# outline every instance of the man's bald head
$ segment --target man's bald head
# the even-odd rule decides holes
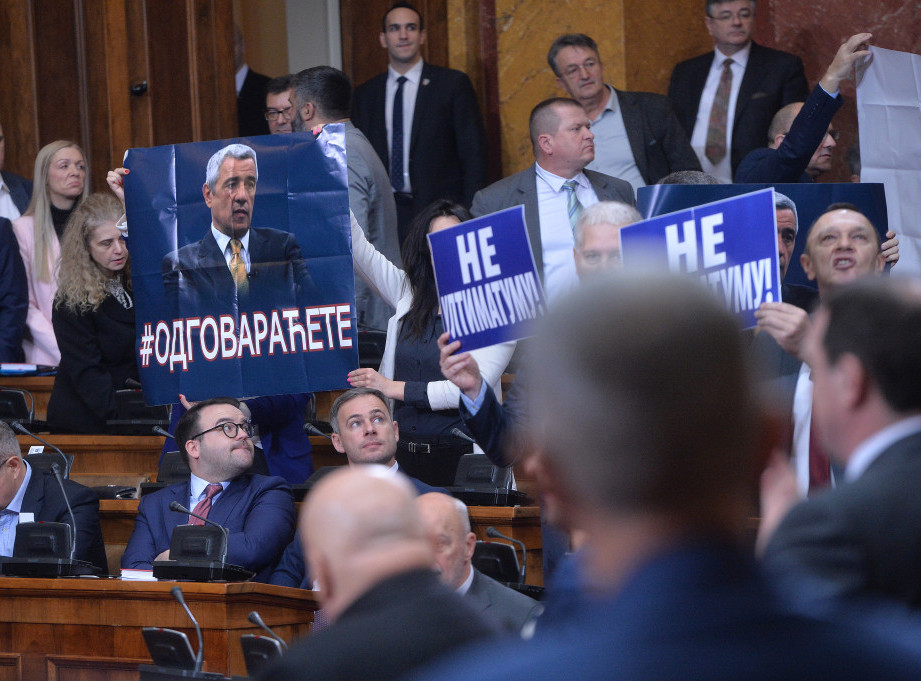
[[[319,583],[324,606],[333,620],[356,599],[379,582],[402,572],[431,567],[431,553],[415,503],[415,490],[403,475],[392,475],[383,466],[367,465],[337,471],[324,478],[312,491],[301,513],[301,535],[310,572]]]
[[[435,553],[434,564],[442,582],[450,588],[455,589],[459,588],[469,576],[471,561],[476,544],[476,537],[472,531],[467,508],[461,501],[444,493],[432,492],[420,496],[415,500],[420,513],[425,531]]]
[[[783,107],[776,113],[772,119],[768,132],[768,147],[776,149],[779,145],[783,138],[788,132],[798,114],[803,106],[803,102],[794,102]]]

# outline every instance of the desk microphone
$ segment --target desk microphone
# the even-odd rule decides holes
[[[264,623],[257,611],[251,611],[247,617],[248,621],[258,626],[268,633],[274,640],[278,641],[284,651],[287,650],[286,642]]]
[[[162,436],[168,439],[174,439],[174,436],[164,429],[158,425],[152,426],[152,431],[154,434]]]
[[[70,558],[72,562],[74,560],[76,544],[77,531],[75,519],[69,499],[64,486],[60,469],[57,463],[53,463],[51,467],[54,475],[60,487],[70,518],[73,531],[73,536],[70,549]]]
[[[315,435],[323,437],[331,441],[331,436],[325,433],[313,424],[308,422],[303,425],[303,430],[311,435]]]
[[[169,505],[169,509],[172,511],[185,514],[203,521],[203,522],[218,528],[222,531],[225,541],[222,553],[222,563],[227,565],[227,560],[229,548],[229,532],[227,528],[203,516],[197,514],[189,510],[178,502],[174,500]]]
[[[507,536],[501,533],[492,526],[486,528],[486,536],[493,538],[501,538],[520,547],[522,551],[522,560],[519,577],[519,585],[523,585],[525,583],[526,575],[526,549],[524,543],[520,541]]]
[[[458,427],[455,427],[451,429],[450,433],[456,437],[462,439],[475,445],[477,444],[476,440],[471,437],[465,433]]]
[[[199,625],[185,601],[181,588],[175,585],[170,592],[173,597],[183,608],[194,625],[197,636],[198,644],[198,650],[195,661],[195,666],[194,673],[200,672],[203,665],[203,642],[202,633]]]
[[[29,431],[18,421],[13,421],[10,425],[15,430],[32,438],[55,451],[61,458],[64,464],[64,470],[67,471],[69,467],[68,461],[66,457],[60,449]]]

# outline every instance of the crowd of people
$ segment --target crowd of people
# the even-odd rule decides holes
[[[843,40],[811,92],[799,57],[752,42],[755,0],[706,0],[704,20],[715,49],[674,66],[667,96],[618,90],[605,82],[599,45],[585,33],[562,35],[550,44],[546,61],[566,95],[535,103],[528,123],[535,163],[489,185],[485,132],[475,92],[466,74],[424,62],[425,18],[411,3],[397,2],[382,17],[380,39],[388,70],[355,89],[340,70],[324,65],[272,79],[249,70],[236,33],[240,136],[305,132],[344,123],[358,327],[386,332],[380,367],[353,369],[329,413],[332,443],[349,464],[314,484],[298,518],[290,487],[311,474],[302,427],[307,396],[219,397],[176,405],[170,429],[191,478],[143,498],[121,567],[142,570],[170,557],[171,531],[190,517],[170,511],[174,501],[229,528],[228,561],[254,572],[256,581],[316,590],[322,607],[312,636],[295,644],[261,678],[628,679],[914,679],[921,675],[921,503],[921,288],[915,280],[884,276],[900,257],[896,233],[883,236],[863,209],[847,202],[827,205],[810,225],[800,224],[795,202],[776,193],[777,246],[782,280],[792,261],[797,233],[806,234],[800,264],[811,286],[783,283],[782,300],[761,304],[754,333],[745,333],[707,290],[670,274],[621,272],[620,229],[643,219],[635,207],[635,189],[652,184],[811,183],[830,169],[838,135],[831,122],[842,103],[840,85],[868,55],[869,32]],[[56,141],[39,150],[32,183],[4,172],[0,193],[0,359],[58,367],[47,416],[50,428],[67,432],[105,432],[116,391],[137,378],[133,302],[124,213],[125,168],[108,172],[109,193],[88,194],[84,154],[73,141]],[[445,331],[427,236],[480,215],[523,205],[530,246],[550,307],[532,339],[519,343],[515,382],[503,398],[500,380],[517,349],[514,342],[468,352]],[[477,446],[497,467],[519,466],[539,487],[546,599],[541,603],[487,578],[470,563],[476,541],[465,506],[445,493],[435,461],[456,461]],[[210,250],[231,292],[245,291],[254,266],[249,246],[267,230],[250,227],[257,171],[251,147],[228,145],[212,158],[202,192],[212,212],[211,232],[163,261],[178,282],[193,281],[186,249]],[[65,513],[45,474],[24,462],[12,431],[0,422],[0,555],[10,555],[20,513],[60,521]],[[81,486],[68,482],[81,558],[105,569],[97,503]],[[761,517],[755,537],[748,519]]]

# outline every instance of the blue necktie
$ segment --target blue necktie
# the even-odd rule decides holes
[[[390,170],[391,184],[394,192],[400,192],[403,187],[404,162],[403,155],[403,142],[404,138],[403,127],[403,88],[407,78],[401,75],[397,80],[398,86],[394,98],[392,116],[392,134]]]
[[[567,203],[567,212],[570,224],[573,231],[583,208],[575,192],[577,184],[575,180],[569,180],[563,183],[563,189],[568,192]]]

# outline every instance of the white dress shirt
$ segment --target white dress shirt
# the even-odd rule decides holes
[[[196,505],[206,497],[205,493],[207,486],[211,483],[196,476],[191,473],[190,482],[190,496],[188,508],[194,511]],[[219,483],[222,487],[222,491],[212,497],[212,507],[230,483],[227,481]]]
[[[562,188],[567,179],[556,175],[535,164],[537,177],[537,193],[544,274],[544,289],[549,301],[566,293],[578,282],[573,253],[574,242],[572,230],[568,215],[568,190]],[[576,195],[584,209],[598,202],[597,196],[587,177],[581,172],[571,179],[576,181]]]
[[[409,172],[409,156],[414,109],[422,75],[423,63],[421,59],[404,74],[399,74],[392,67],[388,67],[388,73],[385,96],[385,120],[387,133],[388,149],[392,153],[391,145],[392,139],[393,102],[398,86],[397,80],[401,75],[407,78],[403,86],[403,184],[402,191],[406,193],[412,193]],[[387,168],[389,172],[389,162]]]
[[[25,469],[25,475],[16,494],[8,505],[0,511],[0,556],[12,556],[14,547],[17,526],[21,522],[30,522],[34,520],[31,513],[27,514],[21,513],[21,508],[25,493],[32,476],[32,468],[27,462],[23,461]]]
[[[13,201],[9,187],[8,187],[0,175],[0,217],[9,219],[11,222],[21,216],[20,211]]]
[[[732,183],[731,157],[732,151],[731,144],[736,104],[740,87],[745,71],[750,53],[751,43],[744,48],[731,56],[723,54],[719,49],[714,49],[714,58],[701,96],[696,120],[690,142],[692,147],[699,159],[703,170],[726,183]],[[730,57],[733,61],[731,66],[732,80],[727,116],[727,127],[726,156],[715,166],[707,158],[705,152],[711,110],[722,73],[724,61]],[[764,140],[765,147],[768,140]]]

